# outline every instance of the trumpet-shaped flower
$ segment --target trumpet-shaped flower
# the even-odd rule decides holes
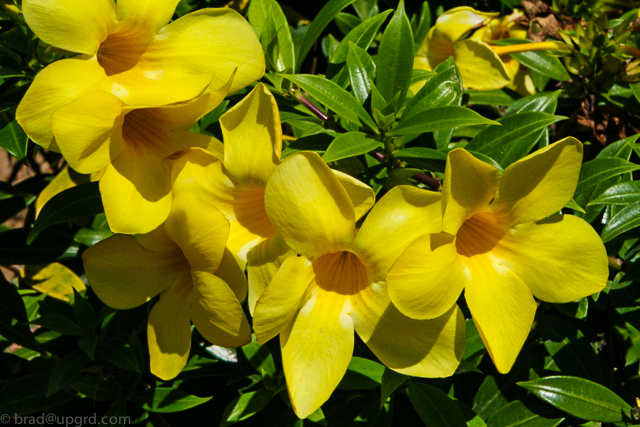
[[[253,323],[258,342],[263,343],[279,334],[285,376],[293,408],[299,417],[305,418],[327,400],[344,375],[352,357],[354,342],[354,330],[385,365],[404,374],[428,377],[451,376],[459,363],[464,341],[464,321],[458,307],[451,307],[436,320],[414,320],[402,315],[390,301],[384,281],[386,272],[408,243],[423,233],[441,229],[439,194],[407,186],[395,187],[373,207],[358,232],[355,225],[361,213],[357,213],[347,190],[317,154],[308,152],[292,154],[272,174],[266,188],[265,207],[271,221],[286,243],[301,256],[292,255],[285,259],[280,268],[256,304]]]
[[[233,92],[258,79],[264,71],[264,58],[261,46],[251,26],[237,13],[230,9],[204,9],[188,14],[173,22],[168,23],[179,0],[88,0],[80,3],[74,0],[23,0],[22,5],[26,22],[38,37],[53,46],[80,54],[75,57],[58,61],[48,66],[37,75],[18,108],[16,117],[31,139],[43,147],[58,151],[58,145],[51,128],[51,116],[61,107],[83,95],[96,90],[110,92],[128,105],[158,106],[186,101],[196,97],[209,85],[217,88],[224,85],[237,67],[236,76],[229,90]]]
[[[191,341],[191,323],[211,343],[227,347],[243,346],[251,341],[250,327],[239,302],[246,297],[246,280],[233,257],[225,248],[229,228],[228,221],[206,200],[199,199],[198,195],[182,191],[174,199],[171,213],[166,222],[151,233],[136,236],[116,234],[87,249],[83,254],[84,266],[89,283],[97,295],[105,304],[118,309],[127,309],[136,307],[161,294],[149,315],[147,331],[150,356],[151,372],[162,379],[171,379],[181,371],[188,358]]]
[[[264,196],[268,180],[280,163],[282,135],[279,111],[273,96],[264,85],[259,84],[248,96],[222,116],[220,120],[224,143],[209,147],[211,153],[197,149],[186,152],[174,166],[174,170],[181,171],[182,180],[174,182],[175,192],[184,187],[201,194],[202,199],[212,200],[230,222],[228,248],[236,257],[241,267],[247,266],[249,282],[249,306],[252,311],[259,296],[266,287],[282,262],[292,252],[273,226],[265,211]],[[360,188],[360,192],[350,192],[358,199],[353,201],[363,213],[373,205],[373,197],[363,184],[347,175],[335,172],[343,186],[355,189]]]
[[[432,70],[448,58],[453,57],[458,68],[465,88],[482,90],[499,89],[508,85],[525,93],[531,93],[535,89],[531,81],[527,81],[517,62],[508,54],[536,50],[554,50],[566,48],[566,45],[554,42],[530,43],[508,46],[497,46],[489,43],[506,35],[510,37],[525,37],[526,35],[516,22],[512,22],[513,17],[497,18],[498,13],[483,13],[468,7],[456,7],[440,15],[414,58],[414,69]]]
[[[219,104],[228,92],[232,80],[217,90],[208,89],[194,100],[165,106],[144,108],[126,105],[122,100],[111,93],[103,91],[92,91],[77,98],[57,110],[51,118],[53,132],[57,139],[60,150],[71,167],[81,173],[92,173],[106,168],[100,180],[100,191],[108,222],[113,232],[132,234],[148,233],[158,227],[167,217],[171,208],[171,170],[166,167],[164,159],[174,153],[192,147],[207,147],[213,138],[188,131],[202,116]]]
[[[449,152],[443,187],[442,207],[443,215],[443,232],[422,237],[411,243],[390,270],[387,279],[391,299],[402,313],[413,318],[424,319],[436,317],[450,309],[464,288],[467,303],[482,339],[498,371],[504,373],[510,370],[530,330],[536,309],[534,296],[544,301],[559,303],[573,301],[602,290],[606,284],[608,273],[606,252],[600,238],[587,222],[576,216],[557,214],[571,199],[576,187],[582,158],[582,144],[574,138],[567,138],[540,150],[507,167],[501,178],[495,168],[475,158],[462,148]]]

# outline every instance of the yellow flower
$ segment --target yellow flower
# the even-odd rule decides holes
[[[535,89],[531,80],[525,78],[526,71],[519,71],[522,67],[508,54],[538,50],[557,50],[566,45],[555,42],[529,43],[509,46],[498,46],[491,44],[491,41],[507,37],[526,38],[526,32],[513,21],[514,15],[500,19],[497,13],[483,13],[469,7],[456,7],[440,15],[414,58],[414,69],[432,70],[449,57],[453,57],[458,68],[464,88],[483,90],[499,89],[508,86],[525,94],[532,93]],[[417,90],[422,86],[416,86]]]
[[[105,304],[118,309],[130,309],[143,304],[160,293],[160,298],[149,314],[147,331],[150,355],[151,372],[162,379],[170,379],[178,375],[186,363],[190,351],[192,323],[204,338],[214,344],[226,347],[243,346],[251,341],[250,327],[239,302],[246,297],[246,279],[232,256],[225,248],[229,228],[227,219],[206,200],[202,200],[195,194],[183,191],[175,196],[170,216],[162,226],[150,233],[136,236],[116,234],[87,249],[83,254],[84,266],[89,283],[97,295]]]
[[[266,187],[265,202],[266,210],[273,224],[288,245],[301,255],[287,257],[256,305],[253,323],[258,342],[263,343],[279,334],[285,376],[293,408],[300,418],[307,417],[328,399],[343,376],[352,357],[354,342],[354,330],[381,361],[390,368],[405,374],[427,377],[439,377],[451,375],[459,364],[464,344],[464,320],[457,306],[449,308],[441,317],[431,320],[414,320],[404,316],[391,304],[383,280],[388,269],[407,244],[423,233],[441,229],[439,194],[407,186],[395,187],[373,207],[360,230],[356,232],[356,222],[367,212],[354,210],[353,197],[318,155],[307,151],[290,155],[272,174]]]
[[[164,159],[174,153],[192,147],[207,147],[211,142],[211,137],[188,131],[202,116],[219,104],[228,92],[231,81],[217,90],[207,89],[204,94],[192,101],[153,108],[143,108],[128,105],[111,93],[98,90],[82,95],[56,110],[51,119],[52,128],[60,150],[71,167],[81,173],[87,174],[106,169],[100,180],[100,191],[109,226],[116,233],[136,234],[147,233],[158,227],[167,217],[171,208],[171,170],[165,166]]]
[[[259,78],[264,73],[264,59],[261,46],[251,26],[237,13],[230,9],[204,9],[188,14],[168,24],[179,0],[88,0],[81,2],[73,0],[23,0],[22,5],[26,22],[39,38],[56,47],[81,54],[73,58],[60,60],[48,66],[37,75],[18,108],[16,117],[31,139],[43,147],[59,151],[57,142],[51,130],[51,116],[56,110],[83,95],[96,90],[110,92],[129,105],[159,106],[194,99],[209,85],[216,88],[223,86],[237,67],[238,71],[229,91],[234,92]]]
[[[536,310],[534,296],[544,301],[559,303],[573,301],[602,290],[608,278],[607,256],[600,238],[587,222],[576,216],[557,214],[571,199],[576,187],[582,158],[582,144],[574,138],[565,138],[526,157],[506,168],[501,178],[495,168],[475,158],[462,148],[449,152],[443,187],[442,207],[443,215],[443,232],[422,237],[410,244],[390,270],[387,279],[391,299],[401,312],[413,318],[424,319],[436,317],[447,311],[456,301],[464,288],[467,303],[479,332],[498,371],[504,373],[510,370],[531,328]]]
[[[253,312],[257,299],[268,284],[282,262],[292,252],[268,219],[264,204],[264,194],[268,180],[280,162],[282,143],[280,116],[275,99],[264,85],[259,84],[248,96],[222,116],[220,120],[224,141],[224,145],[217,141],[209,147],[210,153],[197,149],[188,150],[174,166],[174,170],[181,171],[181,179],[174,182],[174,192],[184,188],[201,194],[201,198],[211,200],[223,213],[230,223],[228,246],[242,268],[247,265],[249,284],[249,308]],[[368,189],[355,194],[361,194],[362,198],[353,202],[367,211],[373,203],[373,196]],[[334,172],[344,186],[365,188],[364,184],[343,173]]]

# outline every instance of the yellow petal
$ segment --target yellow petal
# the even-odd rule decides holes
[[[363,217],[371,208],[375,202],[375,194],[372,188],[353,177],[345,173],[336,170],[332,170],[335,175],[345,189],[354,207],[355,220],[357,221]]]
[[[172,379],[178,375],[187,362],[191,343],[191,325],[189,315],[189,297],[191,293],[191,279],[187,276],[184,280],[172,286],[161,294],[159,301],[155,304],[149,315],[147,333],[150,357],[150,367],[151,373],[164,380]]]
[[[32,140],[43,147],[59,152],[51,127],[51,116],[60,107],[67,104],[77,97],[94,90],[111,91],[112,83],[96,59],[63,59],[48,66],[37,75],[17,108],[16,117],[18,121]]]
[[[428,36],[423,45],[422,52],[425,55],[423,60],[418,60],[418,67],[416,68],[431,70],[444,61],[455,54],[454,44],[447,35],[437,31],[436,27],[433,27],[430,31]]]
[[[196,328],[204,338],[213,344],[225,347],[238,347],[251,342],[251,330],[247,319],[233,291],[222,279],[210,273],[201,271],[196,271],[192,273],[194,288],[191,309],[191,318]]]
[[[459,7],[453,8],[441,14],[437,19],[434,27],[436,31],[446,36],[448,40],[455,43],[466,35],[471,31],[481,26],[486,24],[493,18],[499,15],[499,13],[487,13],[478,11],[470,7]]]
[[[344,375],[352,357],[354,342],[354,332],[353,321],[349,313],[351,307],[345,295],[325,291],[316,286],[309,300],[305,303],[289,326],[284,329],[280,336],[283,366],[289,394],[293,408],[298,417],[305,418],[319,408],[330,396]]]
[[[279,163],[282,144],[282,135],[279,111],[274,97],[263,84],[258,84],[250,94],[220,118],[224,144],[224,165],[229,175],[235,182],[240,183],[250,182],[255,184],[266,185],[270,175]]]
[[[235,294],[238,301],[243,301],[247,296],[247,279],[243,270],[238,264],[232,253],[226,248],[219,266],[215,273],[215,275],[219,277],[224,281],[225,281]]]
[[[283,234],[283,238],[291,248],[304,255],[310,257],[325,253],[337,252],[349,248],[355,236],[355,221],[353,205],[344,188],[322,159],[314,152],[299,152],[288,157],[273,173],[267,185],[265,196],[265,205],[268,216],[276,229]]]
[[[285,260],[269,285],[257,302],[253,316],[253,326],[259,343],[264,343],[279,334],[291,321],[304,301],[304,296],[315,277],[311,262],[304,257],[291,256]]]
[[[128,27],[148,29],[149,33],[154,33],[168,23],[173,15],[179,0],[117,0],[117,18]]]
[[[512,265],[513,270],[531,290],[536,297],[548,302],[559,303],[574,301],[602,290],[606,285],[608,274],[608,262],[606,252],[601,240],[593,228],[582,219],[569,215],[555,215],[539,222],[519,225],[513,231],[500,241],[494,254]]]
[[[454,59],[461,75],[463,86],[466,88],[484,90],[498,89],[508,85],[511,79],[507,70],[497,54],[487,44],[476,40],[468,39],[460,41],[455,44],[455,52]]]
[[[180,280],[189,275],[189,266],[178,247],[171,250],[157,251],[151,251],[142,247],[133,236],[121,235],[114,235],[102,241],[87,249],[83,254],[83,261],[87,278],[94,291],[105,304],[118,309],[127,309],[139,306]]]
[[[469,218],[475,213],[487,209],[489,204],[496,194],[499,178],[497,169],[490,165],[479,160],[463,149],[456,149],[449,152],[443,184],[442,193],[443,219],[443,231],[455,235],[465,220]]]
[[[51,297],[69,302],[69,295],[73,295],[74,290],[81,291],[86,289],[83,281],[71,270],[62,264],[56,263],[45,265],[26,265],[21,274],[26,283],[35,289]]]
[[[465,297],[475,323],[483,341],[499,373],[506,373],[510,370],[526,339],[532,326],[537,305],[527,285],[500,259],[491,254],[485,254],[463,259],[469,271],[469,277],[465,292]]]
[[[280,234],[276,233],[275,235],[261,242],[249,251],[247,257],[247,271],[249,291],[248,302],[249,311],[253,314],[256,303],[275,275],[285,259],[296,254],[286,244]]]
[[[168,217],[171,207],[171,185],[169,172],[165,170],[162,158],[152,151],[136,147],[127,147],[119,157],[108,167],[100,181],[100,190],[106,216],[112,232],[132,234],[147,233],[159,226]]]
[[[464,267],[455,247],[454,237],[446,233],[439,233],[421,237],[408,246],[389,271],[387,275],[388,291],[392,301],[402,313],[412,318],[421,319],[431,319],[441,316],[455,304],[465,285]]]
[[[358,232],[354,241],[354,250],[359,257],[365,261],[373,275],[373,280],[383,280],[390,267],[411,242],[423,234],[441,232],[441,213],[440,194],[404,185],[395,187],[386,194],[373,208]]]
[[[58,173],[40,193],[35,203],[36,213],[36,219],[43,207],[51,198],[62,191],[82,183],[87,183],[93,180],[87,175],[83,175],[77,173],[67,166]]]
[[[81,173],[88,174],[96,172],[106,167],[122,153],[125,144],[122,138],[122,127],[125,117],[122,111],[123,104],[120,99],[108,92],[102,91],[92,91],[74,100],[58,109],[51,117],[52,129],[61,152],[71,167]]]
[[[571,200],[577,184],[582,160],[582,144],[574,138],[568,137],[533,153],[507,167],[502,176],[497,197],[492,206],[496,211],[509,216],[511,225],[536,221],[558,212]]]
[[[175,192],[170,214],[165,223],[165,227],[170,238],[178,244],[193,270],[215,273],[221,261],[226,244],[229,227],[229,223],[219,210],[208,199],[201,199],[188,192]]]
[[[97,52],[99,45],[107,36],[114,26],[116,21],[115,4],[113,0],[96,0],[84,2],[80,5],[75,0],[25,0],[22,5],[22,10],[26,21],[30,29],[34,31],[39,38],[51,45],[68,51],[93,55]]]
[[[443,316],[429,320],[419,320],[411,319],[401,314],[390,301],[384,286],[377,284],[367,288],[351,298],[356,313],[355,328],[357,333],[380,360],[391,369],[404,374],[425,377],[442,377],[452,375],[461,360],[464,349],[464,335],[465,327],[463,315],[457,306],[451,307]]]
[[[119,84],[127,89],[126,102],[130,104],[153,105],[163,105],[192,99],[200,94],[209,84],[217,88],[224,86],[237,68],[230,91],[234,92],[260,78],[264,72],[264,58],[261,46],[254,31],[245,19],[236,12],[229,9],[219,9],[207,8],[190,13],[162,28],[153,41],[142,54],[134,67],[111,77]]]

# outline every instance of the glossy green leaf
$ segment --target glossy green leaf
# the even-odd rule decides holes
[[[264,51],[268,69],[274,72],[293,71],[295,64],[294,46],[291,33],[285,15],[276,0],[258,0],[251,2],[248,12],[249,21],[254,28],[260,39]]]
[[[315,17],[309,26],[301,43],[298,55],[295,71],[298,72],[308,53],[311,49],[313,45],[327,26],[337,15],[341,11],[347,6],[356,0],[329,0]]]
[[[390,101],[399,91],[400,95],[398,106],[402,104],[409,87],[413,66],[413,37],[410,23],[405,13],[403,0],[401,0],[390,22],[384,32],[378,50],[376,86],[385,100]]]
[[[299,86],[305,91],[328,108],[347,120],[357,125],[365,124],[372,129],[376,128],[374,122],[361,104],[350,94],[335,83],[321,76],[300,74],[302,75],[280,75]]]
[[[487,427],[554,427],[560,424],[565,418],[554,418],[544,417],[548,414],[552,414],[558,411],[552,408],[541,411],[535,412],[522,402],[518,400],[509,403],[501,408],[489,417],[487,421]]]
[[[333,64],[337,64],[345,62],[347,58],[349,42],[352,42],[360,48],[366,51],[371,44],[388,15],[393,11],[391,10],[387,10],[364,21],[345,36],[331,56],[329,62]]]
[[[605,157],[603,158],[597,158],[583,164],[580,174],[579,180],[574,197],[586,192],[605,180],[626,173],[640,169],[640,165],[638,165],[618,157]]]
[[[178,389],[166,387],[157,387],[155,388],[138,391],[131,399],[132,402],[145,410],[153,412],[167,413],[178,412],[194,407],[209,401],[213,397],[199,397],[189,394]]]
[[[13,156],[22,162],[27,155],[28,137],[16,120],[15,119],[1,129],[0,130],[0,147],[4,148]]]
[[[66,355],[54,366],[48,385],[47,392],[48,397],[71,383],[91,361],[90,359],[84,351],[80,349],[76,349]]]
[[[361,23],[362,23],[362,19],[355,15],[348,13],[340,12],[335,16],[334,21],[336,25],[345,36]]]
[[[411,147],[398,150],[393,154],[397,159],[405,161],[412,165],[436,172],[444,172],[447,158],[447,154],[437,150],[423,147]]]
[[[263,375],[271,376],[273,377],[276,373],[276,368],[271,354],[267,345],[260,345],[255,341],[242,347],[242,351],[253,368],[259,373]]]
[[[475,125],[497,125],[497,122],[487,119],[474,111],[464,107],[454,106],[445,106],[428,109],[413,115],[408,118],[403,117],[400,121],[397,127],[389,133],[393,136],[397,136],[422,133],[448,129],[456,127]]]
[[[368,359],[357,357],[353,357],[343,378],[337,388],[344,390],[354,390],[375,388],[380,386],[385,368],[383,365]]]
[[[515,113],[534,112],[541,112],[550,114],[554,114],[556,111],[559,96],[562,91],[557,91],[555,92],[544,92],[524,97],[512,103],[505,112],[505,115],[510,115]]]
[[[355,97],[360,103],[364,103],[368,96],[371,89],[371,82],[375,77],[376,67],[370,56],[363,50],[354,44],[350,42],[347,58],[347,65],[351,87]]]
[[[624,208],[609,220],[603,230],[601,236],[604,243],[611,240],[617,236],[640,225],[640,200]]]
[[[469,104],[490,105],[500,106],[505,105],[512,105],[516,99],[516,95],[514,95],[510,92],[502,89],[486,90],[480,90],[466,89],[464,93],[469,95]]]
[[[630,405],[609,389],[599,384],[581,378],[565,376],[557,376],[537,379],[532,381],[516,383],[531,392],[539,398],[571,415],[590,421],[609,422],[618,422],[629,416],[631,409]]]
[[[431,27],[431,13],[429,3],[426,1],[424,1],[421,6],[420,13],[418,16],[418,23],[416,27],[413,31],[414,39],[414,53],[419,49],[427,35]]]
[[[640,201],[640,181],[632,181],[630,182],[625,182],[617,184],[611,187],[595,199],[588,203],[588,206],[601,204],[616,205],[629,205],[634,203]]]
[[[401,374],[388,368],[385,368],[381,380],[381,395],[380,408],[384,405],[389,397],[402,385],[410,379],[410,377],[406,375]]]
[[[251,417],[266,407],[273,397],[271,392],[263,390],[256,391],[245,393],[231,401],[225,410],[220,427],[225,427],[246,419]]]
[[[323,156],[323,158],[327,163],[346,158],[368,153],[373,150],[382,146],[381,142],[370,138],[366,134],[359,132],[350,132],[341,134],[333,140]]]
[[[427,384],[411,381],[408,386],[409,398],[414,408],[422,420],[430,427],[466,427],[467,425],[465,418],[458,406],[451,398],[437,388]]]
[[[501,166],[505,167],[527,155],[531,150],[546,128],[551,124],[566,118],[539,112],[525,112],[501,118],[497,121],[503,126],[493,126],[485,128],[474,137],[465,148],[469,150],[485,154],[496,160]]]
[[[298,151],[312,151],[320,153],[325,151],[334,139],[334,137],[327,133],[318,133],[311,135],[302,137],[290,143],[282,152],[282,157],[284,158]]]
[[[457,100],[462,97],[463,89],[458,71],[451,57],[451,59],[435,67],[433,76],[429,78],[423,87],[408,101],[403,114],[405,120],[416,114],[433,107],[451,105]]]
[[[27,238],[27,242],[31,243],[41,231],[56,224],[62,223],[96,215],[104,211],[99,189],[99,182],[92,182],[72,187],[61,192],[52,197],[44,206],[40,212]]]
[[[565,81],[570,79],[570,76],[565,67],[557,57],[551,56],[543,51],[532,51],[528,52],[509,54],[519,62],[529,68],[543,75],[559,81]],[[493,42],[497,45],[512,45],[529,43],[533,43],[532,41],[523,39],[505,39]]]

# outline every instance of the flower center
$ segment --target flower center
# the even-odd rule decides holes
[[[124,72],[134,67],[139,61],[141,56],[147,49],[150,39],[139,32],[132,31],[110,34],[101,44],[97,53],[98,62],[104,69],[107,75],[110,76]]]
[[[490,213],[484,212],[474,215],[465,221],[457,233],[456,244],[457,252],[461,255],[467,257],[486,253],[491,251],[503,237],[507,232],[496,220],[495,216]]]
[[[368,270],[356,255],[347,251],[338,252],[322,255],[313,262],[313,268],[316,275],[316,282],[322,289],[335,292],[342,295],[354,295],[366,288],[370,285]]]
[[[170,145],[166,128],[164,119],[157,109],[149,108],[145,108],[130,111],[125,115],[122,130],[122,137],[127,144],[133,147],[150,149],[162,152],[162,150]],[[168,152],[161,157],[165,157],[172,153]]]

